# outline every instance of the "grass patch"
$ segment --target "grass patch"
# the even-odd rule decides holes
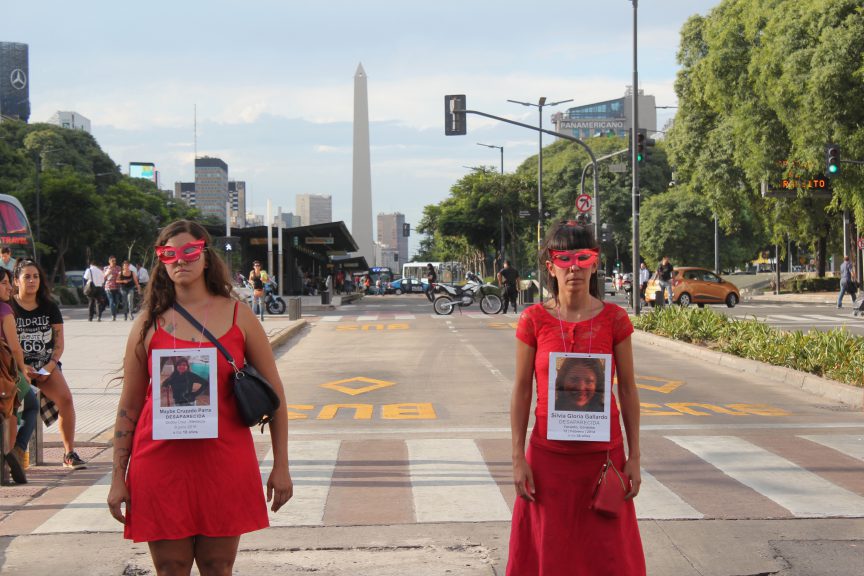
[[[806,372],[858,387],[864,387],[864,338],[852,335],[842,328],[824,332],[813,330],[807,333],[800,331],[788,332],[775,329],[764,322],[755,320],[735,320],[706,308],[668,306],[631,318],[635,328],[674,339],[705,346],[718,351],[779,366]]]

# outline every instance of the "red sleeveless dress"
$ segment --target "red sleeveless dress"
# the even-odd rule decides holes
[[[213,537],[230,537],[268,527],[269,523],[262,480],[250,428],[243,425],[239,418],[232,388],[232,369],[221,353],[217,353],[218,395],[218,439],[152,440],[152,378],[136,429],[127,476],[127,483],[131,501],[128,507],[124,536],[136,542],[182,539],[198,535]],[[185,348],[214,347],[209,341],[200,343],[178,339],[163,330],[158,323],[148,353],[148,373],[151,369],[150,355],[155,349]],[[236,323],[237,305],[231,327],[219,340],[241,367],[245,362],[244,335]]]

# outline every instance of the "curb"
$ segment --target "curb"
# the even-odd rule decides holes
[[[291,325],[281,330],[274,335],[268,338],[272,349],[274,350],[289,340],[307,326],[307,320],[300,319],[296,321]]]
[[[697,357],[705,361],[739,371],[757,375],[786,384],[812,394],[831,400],[837,401],[857,409],[864,409],[864,389],[788,368],[770,365],[762,362],[711,350],[701,346],[675,340],[636,329],[633,335],[637,343],[680,351],[691,357]]]

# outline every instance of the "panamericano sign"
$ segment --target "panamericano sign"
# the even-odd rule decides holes
[[[626,127],[625,120],[561,120],[558,124],[558,129],[567,128],[612,129],[622,129]]]

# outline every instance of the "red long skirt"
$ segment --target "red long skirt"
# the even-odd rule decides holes
[[[633,501],[626,501],[618,518],[606,518],[589,509],[590,498],[606,455],[605,451],[577,455],[556,453],[529,445],[526,457],[532,469],[535,486],[535,503],[517,497],[514,507],[506,575],[512,576],[644,576],[646,572],[645,561]],[[623,446],[612,449],[611,457],[618,470],[622,470],[625,462]]]

